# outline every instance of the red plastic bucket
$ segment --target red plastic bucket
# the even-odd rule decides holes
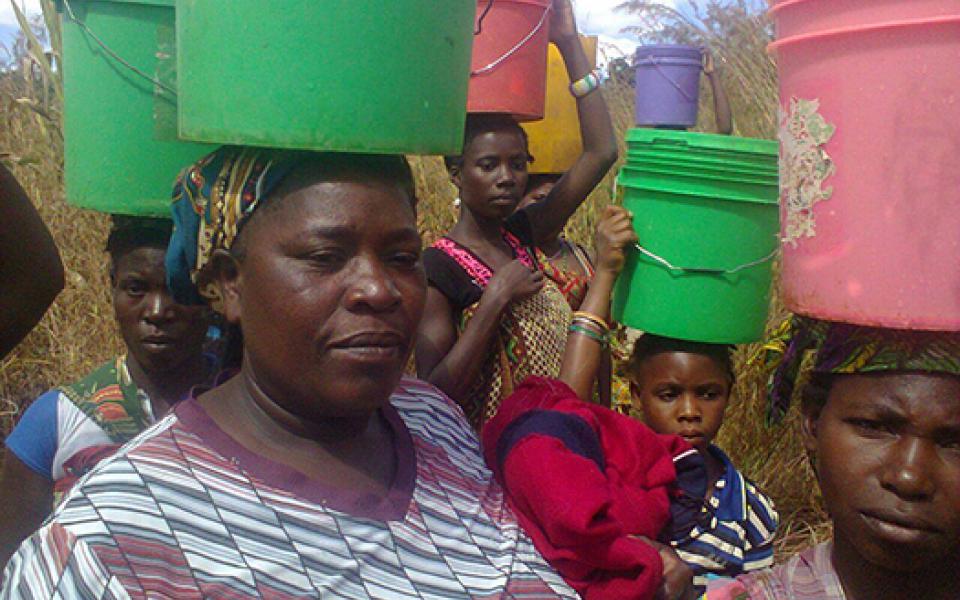
[[[960,331],[960,171],[956,165],[960,145],[960,5],[954,15],[836,27],[830,17],[820,21],[831,28],[779,40],[770,46],[777,56],[781,90],[781,215],[783,247],[782,280],[784,302],[791,311],[824,319],[893,328]],[[790,6],[833,14],[833,1],[787,1],[773,13],[779,17]]]
[[[544,113],[547,58],[552,0],[477,0],[477,15],[467,107],[468,113],[507,113],[522,121],[543,119]]]

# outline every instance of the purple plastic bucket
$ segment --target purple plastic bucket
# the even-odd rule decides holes
[[[645,45],[637,48],[635,58],[636,77],[635,82],[635,115],[637,126],[681,128],[693,127],[697,121],[702,60],[700,48],[684,45]]]

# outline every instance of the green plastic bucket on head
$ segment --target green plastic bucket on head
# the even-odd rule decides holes
[[[179,133],[184,139],[284,148],[375,153],[450,154],[461,152],[477,0],[409,0],[388,2],[381,0],[177,0]]]
[[[696,163],[646,164],[639,158],[623,167],[618,178],[626,208],[634,214],[634,227],[640,241],[637,248],[628,253],[626,265],[618,281],[613,298],[613,317],[630,327],[665,336],[689,340],[730,344],[751,342],[762,338],[768,312],[772,266],[778,247],[779,216],[777,175],[761,171],[749,178],[738,172],[703,173]],[[714,150],[735,153],[740,146],[752,152],[762,140],[728,139]],[[761,144],[776,159],[776,142]],[[697,150],[708,154],[715,140],[699,145]]]
[[[59,0],[58,7],[62,20],[66,197],[71,204],[104,212],[150,216],[168,216],[173,181],[180,170],[211,150],[211,146],[178,141],[175,134],[176,86],[174,30],[175,12],[172,0]]]

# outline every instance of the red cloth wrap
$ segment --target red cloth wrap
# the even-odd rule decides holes
[[[680,437],[658,435],[640,422],[603,407],[581,401],[569,387],[560,381],[530,376],[502,404],[497,415],[484,426],[482,437],[485,459],[504,489],[513,510],[540,553],[582,597],[608,600],[653,598],[661,583],[663,564],[656,549],[630,536],[640,535],[654,540],[669,520],[671,489],[676,477],[672,456],[691,449]],[[597,462],[570,450],[562,439],[548,434],[534,433],[521,437],[503,458],[502,465],[498,460],[498,445],[508,425],[533,410],[556,411],[582,419],[599,437],[606,469],[602,472]]]

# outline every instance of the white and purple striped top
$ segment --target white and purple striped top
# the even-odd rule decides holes
[[[576,594],[544,560],[521,529],[481,456],[479,441],[458,407],[430,384],[404,378],[384,411],[401,451],[395,481],[385,498],[367,498],[328,488],[287,467],[249,452],[217,427],[195,400],[188,400],[80,481],[45,526],[26,541],[7,566],[1,598],[380,598],[577,598]]]

